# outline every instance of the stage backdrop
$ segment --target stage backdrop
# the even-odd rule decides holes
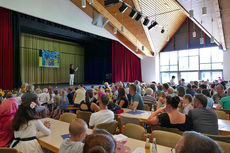
[[[113,82],[119,82],[117,81],[128,82],[132,82],[136,80],[142,81],[141,70],[140,58],[139,58],[131,52],[125,47],[123,45],[116,41],[113,41],[112,44],[112,78]]]
[[[80,83],[84,82],[84,48],[76,43],[64,41],[28,34],[22,33],[21,36],[20,50],[21,66],[21,75],[22,83],[42,84],[57,83],[69,83],[69,65],[72,64],[79,67],[78,72],[75,73],[75,83]],[[39,50],[41,49],[52,51],[60,51],[60,68],[55,68],[39,67]]]

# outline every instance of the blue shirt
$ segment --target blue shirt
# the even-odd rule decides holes
[[[207,97],[207,104],[206,108],[212,108],[214,103],[213,99],[209,97]]]
[[[133,96],[131,96],[131,104],[133,104],[136,100],[138,103],[137,110],[144,110],[144,103],[142,98],[140,94],[137,93]]]

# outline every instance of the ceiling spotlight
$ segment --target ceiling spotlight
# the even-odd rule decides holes
[[[207,13],[207,7],[202,7],[202,15],[206,15]]]
[[[196,31],[195,30],[192,34],[194,39],[196,36]]]
[[[194,17],[194,11],[193,10],[189,10],[189,17],[192,18]]]
[[[147,16],[144,20],[143,25],[147,26],[149,22],[149,20]]]
[[[85,8],[86,6],[86,0],[82,0],[82,8]]]
[[[204,38],[201,37],[200,40],[200,44],[204,44]]]
[[[136,17],[135,20],[139,22],[140,20],[141,22],[142,16],[140,12],[139,12],[138,12]]]
[[[113,32],[115,34],[117,34],[117,29],[118,28],[114,27]]]
[[[125,29],[123,25],[121,27],[121,32],[124,32],[124,28]]]
[[[93,4],[93,0],[90,0],[89,4],[92,5]]]
[[[137,13],[133,8],[129,15],[132,19],[136,16]]]
[[[142,51],[144,51],[144,46],[142,46]]]
[[[149,25],[148,30],[152,29],[154,27],[158,24],[156,21],[152,21],[150,27]]]
[[[137,53],[138,49],[138,46],[136,46],[135,50]]]
[[[165,32],[164,28],[162,28],[161,33],[163,34]]]
[[[215,37],[211,36],[210,43],[214,43],[214,38]]]
[[[119,9],[120,12],[123,13],[127,10],[128,6],[127,7],[126,3],[123,2],[121,7]]]
[[[121,2],[118,0],[105,0],[104,3],[105,7],[107,7],[118,4]]]

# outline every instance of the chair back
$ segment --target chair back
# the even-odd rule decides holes
[[[146,111],[150,111],[151,109],[148,104],[144,104],[145,109]]]
[[[222,119],[226,120],[226,112],[218,110],[216,110],[216,111],[218,118],[218,119]]]
[[[140,125],[140,120],[136,118],[124,117],[126,116],[120,116],[120,122],[121,126],[123,126],[127,124],[127,123],[131,123],[135,124]]]
[[[202,133],[202,134],[207,136],[216,141],[222,141],[223,142],[230,143],[230,135],[214,135],[206,134]]]
[[[152,127],[152,131],[157,130],[165,131],[175,133],[181,135],[183,134],[183,131],[178,130],[180,129],[174,128],[170,128],[158,126],[152,126],[151,129]]]
[[[171,148],[175,147],[178,141],[182,136],[178,134],[170,132],[158,130],[154,130],[153,133],[153,135],[152,136],[156,138],[156,143],[160,145],[166,146]]]
[[[109,133],[114,134],[116,129],[116,121],[114,120],[115,121],[100,124],[96,125],[96,128],[100,129],[104,129],[109,132]]]
[[[76,114],[70,113],[64,113],[60,116],[60,120],[65,122],[69,123],[73,122],[71,121],[76,118]]]
[[[123,134],[128,137],[131,138],[141,140],[143,140],[141,141],[145,140],[145,130],[142,126],[130,123],[127,123],[124,127],[123,131],[122,129],[122,134]]]
[[[77,111],[77,118],[79,118],[83,120],[89,125],[90,115],[91,117],[92,112],[86,111]]]
[[[228,143],[220,141],[215,141],[220,145],[221,149],[222,147],[223,153],[230,153],[230,143]]]
[[[16,149],[12,148],[0,148],[0,153],[18,153],[18,151]]]

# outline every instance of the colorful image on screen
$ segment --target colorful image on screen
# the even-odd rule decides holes
[[[42,67],[60,67],[60,52],[58,51],[51,51],[43,50],[39,50],[39,66]]]

